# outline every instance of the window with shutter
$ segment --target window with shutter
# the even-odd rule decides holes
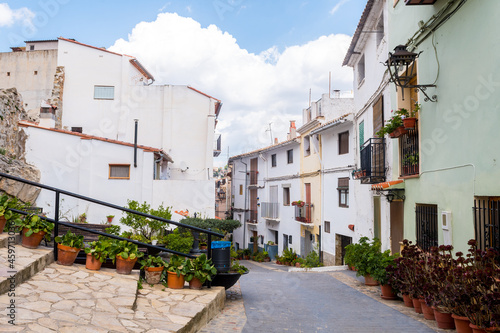
[[[377,133],[384,125],[383,104],[383,96],[380,96],[377,101],[373,104],[373,133]]]
[[[337,189],[339,194],[339,207],[349,207],[349,195],[348,197],[349,189],[349,177],[344,177],[346,178],[338,178],[338,185]]]
[[[343,154],[347,154],[349,151],[349,133],[347,130],[346,132],[340,133],[339,134],[339,155]]]
[[[109,179],[130,179],[130,165],[110,164],[109,167]]]
[[[364,121],[363,121],[359,123],[359,146],[362,147],[365,141],[364,136]]]
[[[114,86],[94,86],[94,99],[111,100],[115,99],[114,98]]]

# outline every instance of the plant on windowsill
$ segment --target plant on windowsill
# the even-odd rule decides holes
[[[407,130],[412,130],[415,128],[417,117],[416,117],[420,109],[420,105],[416,101],[412,110],[411,108],[409,112],[407,109],[402,108],[398,110],[399,115],[402,117],[403,123],[403,127]]]
[[[305,204],[305,202],[301,200],[297,200],[299,201],[293,201],[292,204],[294,206],[303,207]]]
[[[394,116],[393,116],[388,120],[387,120],[385,124],[376,134],[378,137],[383,138],[385,134],[389,134],[391,138],[396,138],[402,135],[400,128],[402,128],[403,124],[402,118],[400,114],[399,114],[397,110]],[[393,112],[392,110],[391,113]]]

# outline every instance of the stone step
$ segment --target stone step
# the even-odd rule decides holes
[[[14,332],[146,332],[196,332],[219,312],[224,307],[225,295],[224,287],[198,290],[183,289],[177,290],[166,288],[161,285],[150,286],[143,282],[143,289],[138,290],[139,271],[133,271],[131,275],[118,275],[115,269],[102,268],[98,271],[86,270],[84,265],[63,266],[53,263],[24,283],[15,287],[14,294],[5,294],[0,296],[0,328],[5,327]],[[15,326],[10,325],[9,320],[14,320]],[[11,316],[12,303],[15,307]]]
[[[13,235],[10,236],[10,240],[8,233],[3,232],[3,233],[0,234],[0,248],[4,248],[8,247],[9,241],[12,245],[12,243],[19,244],[21,241],[21,235],[17,234]]]
[[[0,295],[8,292],[15,285],[19,285],[23,282],[28,280],[37,273],[41,271],[51,263],[54,261],[53,250],[52,248],[41,246],[36,249],[31,249],[25,248],[18,244],[9,246],[9,248],[6,247],[0,248]]]

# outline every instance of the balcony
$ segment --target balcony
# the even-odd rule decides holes
[[[362,145],[360,152],[361,168],[355,175],[356,179],[360,179],[362,184],[374,184],[384,182],[386,181],[385,172],[385,138],[371,138]]]
[[[248,172],[249,178],[249,186],[257,186],[258,184],[258,171],[254,171],[252,170]]]
[[[400,160],[400,173],[401,177],[413,176],[419,174],[419,159],[418,130],[417,129],[413,130],[409,130],[399,138]]]
[[[249,213],[250,216],[250,220],[249,218],[250,223],[257,224],[258,222],[258,214],[257,210],[250,210],[249,212],[250,214]]]
[[[312,209],[313,205],[308,203],[306,203],[302,205],[304,206],[299,205],[295,205],[295,219],[297,222],[309,224],[312,223]]]
[[[271,202],[262,202],[261,205],[261,217],[267,219],[274,220],[278,220],[279,218],[279,203]]]
[[[218,157],[221,153],[221,134],[215,135],[213,156],[216,157]]]

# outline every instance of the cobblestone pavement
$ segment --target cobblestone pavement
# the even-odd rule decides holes
[[[90,332],[176,332],[180,329],[187,331],[194,331],[200,327],[200,318],[204,318],[205,322],[224,305],[224,288],[216,287],[199,291],[185,288],[178,290],[165,288],[161,285],[149,286],[143,282],[143,289],[137,291],[138,270],[129,275],[118,275],[114,269],[103,268],[99,271],[86,270],[84,265],[62,266],[53,263],[26,282],[15,287],[15,297],[4,294],[0,296],[0,332],[67,332],[71,333]],[[9,324],[9,307],[13,299],[16,307],[15,320],[16,326]],[[199,313],[203,310],[208,312]]]
[[[240,279],[239,287],[242,293],[237,294],[238,286],[232,287],[235,289],[226,292],[226,309],[200,332],[204,333],[235,332],[343,332],[397,333],[402,332],[426,333],[447,331],[437,329],[435,322],[424,320],[422,315],[416,314],[412,308],[408,308],[400,301],[388,301],[380,299],[380,287],[368,287],[350,271],[322,273],[309,272],[297,273],[289,273],[287,267],[273,263],[258,263],[246,261],[242,263],[250,269],[250,273]],[[232,294],[235,299],[231,299]]]

